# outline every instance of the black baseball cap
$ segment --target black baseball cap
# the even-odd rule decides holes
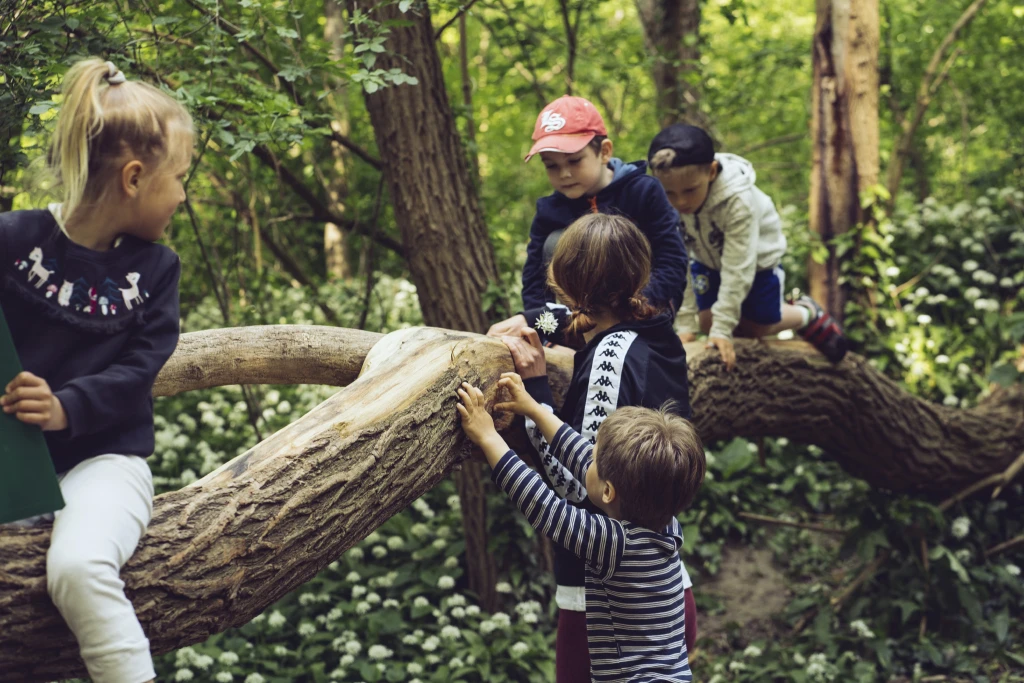
[[[695,126],[683,124],[673,124],[664,129],[655,136],[649,148],[648,155],[648,161],[660,150],[668,148],[676,151],[676,156],[671,165],[674,167],[709,164],[714,161],[714,146],[711,137],[701,128]]]

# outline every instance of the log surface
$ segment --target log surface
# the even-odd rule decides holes
[[[470,452],[456,420],[455,389],[465,379],[488,389],[490,401],[500,373],[513,370],[511,358],[503,343],[477,335],[418,327],[384,336],[337,328],[276,326],[188,333],[158,380],[154,393],[160,396],[227,383],[316,383],[349,385],[302,418],[188,487],[157,497],[149,530],[121,575],[155,653],[170,651],[246,622],[305,581],[437,483]],[[1019,391],[998,391],[973,410],[950,408],[914,398],[853,353],[833,366],[803,342],[766,343],[737,341],[737,369],[726,373],[717,353],[697,344],[687,345],[690,384],[696,424],[706,442],[734,436],[780,436],[820,446],[849,472],[885,489],[946,495],[1008,466],[1024,448],[1024,402]],[[84,673],[75,642],[47,597],[44,572],[49,526],[0,530],[0,683],[62,679]],[[563,395],[572,372],[572,353],[548,349],[548,369],[557,401]],[[519,421],[505,433],[517,449],[526,443]]]

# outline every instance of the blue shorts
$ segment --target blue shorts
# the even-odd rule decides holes
[[[779,265],[756,273],[750,290],[741,307],[741,319],[763,325],[770,325],[780,322],[782,318],[783,293],[785,285],[785,273]],[[702,311],[710,309],[717,300],[721,281],[720,272],[712,269],[696,261],[691,261],[690,266],[698,309]]]

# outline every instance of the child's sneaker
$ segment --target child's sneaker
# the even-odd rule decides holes
[[[848,341],[838,324],[818,303],[805,294],[791,303],[802,306],[810,310],[810,322],[798,332],[804,339],[812,344],[833,363],[837,363],[842,360],[848,349]]]

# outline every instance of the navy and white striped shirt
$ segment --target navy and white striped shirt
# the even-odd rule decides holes
[[[692,682],[685,641],[683,568],[678,552],[682,544],[681,528],[675,518],[661,533],[578,508],[557,497],[539,474],[529,469],[511,449],[494,468],[492,477],[535,528],[586,561],[587,626],[592,681]],[[593,445],[564,424],[550,446],[576,479],[584,481],[593,456]]]

